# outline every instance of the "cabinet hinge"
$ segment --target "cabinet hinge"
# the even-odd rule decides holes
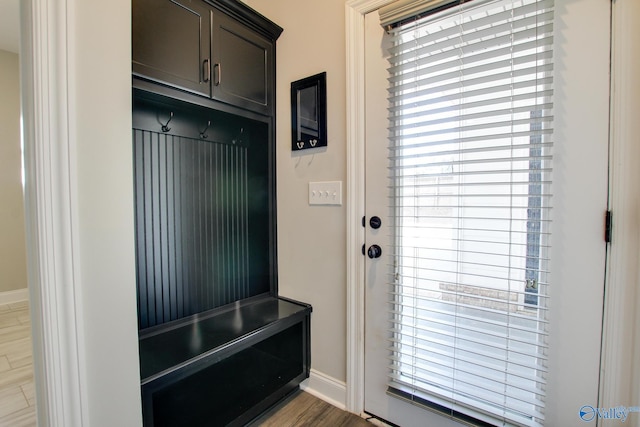
[[[608,210],[605,215],[605,231],[604,236],[606,244],[607,243],[611,243],[612,223],[612,211]]]

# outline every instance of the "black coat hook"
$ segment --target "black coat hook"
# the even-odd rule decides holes
[[[200,133],[200,138],[202,139],[206,139],[208,138],[208,134],[207,136],[206,132],[210,126],[211,125],[211,121],[209,120],[205,129],[201,132]]]
[[[174,114],[173,112],[170,112],[170,117],[166,124],[162,125],[161,130],[162,128],[162,132],[168,132],[172,129],[168,127],[168,125],[172,119]]]
[[[235,144],[239,142],[240,143],[244,142],[243,141],[244,128],[240,128],[240,130],[238,134],[235,139],[232,140],[232,143]]]

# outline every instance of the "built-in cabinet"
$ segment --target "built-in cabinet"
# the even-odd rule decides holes
[[[234,2],[208,3],[201,0],[137,0],[133,2],[132,67],[134,75],[201,95],[243,108],[265,114],[272,113],[274,85],[272,77],[275,71],[273,25],[261,31],[251,27],[251,21],[243,21],[229,13],[238,8]]]
[[[210,61],[211,42],[210,31],[210,9],[202,0],[160,0],[134,0],[132,4],[132,68],[134,75],[144,77],[154,81],[206,96],[211,94],[210,83],[205,72],[206,63]]]
[[[300,382],[310,375],[310,305],[280,297],[277,284],[275,152],[275,42],[283,29],[238,1],[228,0],[132,0],[133,146],[138,316],[143,416],[145,426],[203,426],[244,425],[298,388]]]
[[[264,113],[272,112],[273,84],[268,77],[273,76],[274,64],[273,44],[256,33],[229,16],[216,12],[212,12],[212,98],[242,107]]]

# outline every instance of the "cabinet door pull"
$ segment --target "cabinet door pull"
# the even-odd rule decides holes
[[[203,80],[204,82],[208,82],[210,81],[211,73],[210,64],[210,60],[206,58],[203,62]]]
[[[214,66],[214,70],[215,82],[214,81],[215,86],[219,86],[221,84],[222,78],[221,64],[220,63],[216,63]]]

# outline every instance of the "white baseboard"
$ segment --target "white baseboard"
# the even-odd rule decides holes
[[[333,405],[342,410],[346,410],[346,383],[336,379],[313,369],[311,369],[309,378],[303,382],[300,386],[301,389]]]
[[[27,288],[15,290],[10,291],[0,292],[0,305],[13,303],[28,300],[29,293]]]

